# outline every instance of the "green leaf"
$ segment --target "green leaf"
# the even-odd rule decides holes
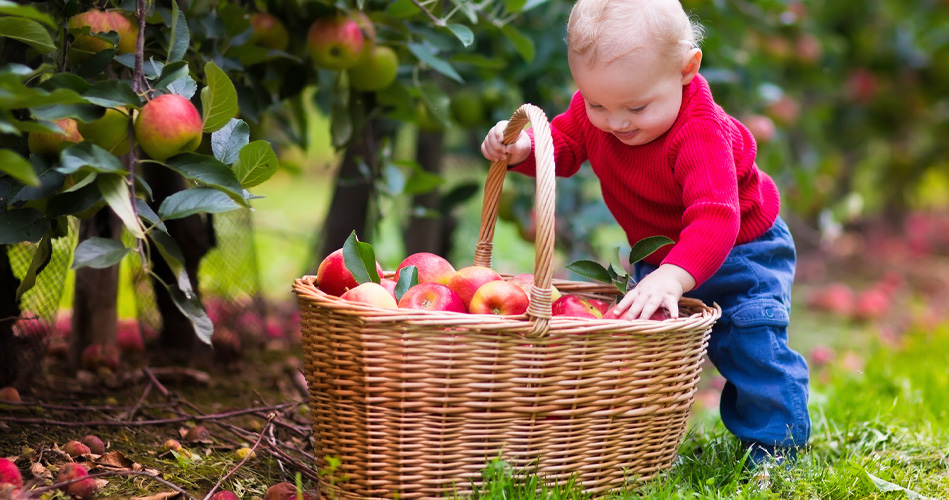
[[[371,245],[367,243],[358,241],[354,230],[344,243],[343,250],[343,254],[345,266],[353,275],[358,284],[369,282],[379,283],[381,279],[378,274],[376,267],[376,261],[374,251]]]
[[[162,66],[160,75],[153,84],[153,88],[160,91],[164,89],[170,84],[190,75],[190,67],[186,61],[177,61],[172,63]]]
[[[506,24],[501,29],[502,34],[514,45],[515,49],[526,62],[531,62],[535,55],[535,48],[533,40],[519,31],[510,24]]]
[[[119,263],[131,250],[123,245],[121,241],[109,238],[95,237],[90,237],[80,243],[75,249],[73,259],[72,269],[76,269],[84,267],[99,269],[109,268]]]
[[[24,158],[12,150],[8,149],[0,149],[0,170],[26,185],[38,187],[40,182],[31,164]]]
[[[346,102],[334,99],[330,111],[332,144],[337,148],[343,147],[351,138],[353,131],[353,122]]]
[[[204,121],[203,132],[213,132],[225,126],[238,113],[238,101],[235,87],[224,71],[213,62],[209,61],[205,65],[206,86],[201,90],[202,114]]]
[[[170,27],[171,31],[169,37],[171,41],[168,50],[168,54],[166,59],[166,63],[170,63],[181,60],[185,55],[190,44],[190,32],[183,11],[180,10],[176,1],[172,2],[172,10]]]
[[[504,0],[504,5],[507,12],[514,13],[521,11],[526,3],[526,0]]]
[[[418,270],[416,266],[410,266],[406,266],[399,270],[399,278],[394,291],[397,303],[408,290],[419,283],[418,278]]]
[[[103,197],[131,234],[136,238],[141,239],[145,237],[144,232],[139,220],[136,216],[132,203],[129,188],[123,176],[112,174],[104,174],[97,176],[96,181],[98,187]]]
[[[82,169],[86,169],[100,173],[109,173],[124,174],[126,171],[120,161],[113,155],[104,149],[88,141],[83,142],[66,148],[60,153],[60,163],[55,169],[59,172],[66,175],[76,173]]]
[[[242,148],[249,143],[250,132],[248,124],[242,120],[234,118],[229,121],[229,123],[222,128],[212,133],[211,140],[212,151],[215,157],[226,165],[230,165],[237,161]]]
[[[100,51],[92,55],[82,63],[80,67],[75,70],[76,75],[85,78],[91,78],[102,73],[112,61],[117,53],[117,48],[109,48]]]
[[[73,90],[62,88],[48,92],[41,89],[25,87],[18,82],[15,86],[8,86],[0,83],[0,109],[34,108],[48,106],[66,104],[83,104],[87,102],[84,98]]]
[[[199,187],[176,192],[164,200],[159,208],[158,213],[163,220],[177,219],[200,213],[223,213],[242,207],[224,192],[214,188],[205,188]]]
[[[565,266],[565,268],[581,276],[605,283],[612,284],[612,278],[607,269],[600,264],[596,262],[588,260],[579,260]]]
[[[37,242],[50,229],[50,224],[40,211],[33,208],[22,208],[24,209],[6,210],[0,211],[0,245],[11,245],[23,242]]]
[[[421,13],[421,10],[410,0],[397,0],[393,2],[390,2],[386,10],[386,14],[398,18],[408,18],[413,17]]]
[[[50,261],[52,254],[51,234],[45,233],[37,246],[28,270],[22,279],[16,292],[16,301],[19,303],[23,295],[35,285],[36,277],[46,266]]]
[[[96,177],[95,173],[85,176],[84,181],[88,178],[89,182],[78,188],[75,186],[68,191],[56,195],[50,198],[47,204],[46,211],[48,217],[57,217],[71,215],[87,217],[95,213],[105,205],[98,187],[92,183]]]
[[[54,51],[56,47],[48,31],[39,23],[31,19],[19,17],[0,17],[0,37],[7,37],[28,44],[41,54],[45,54]]]
[[[474,42],[474,34],[470,28],[462,24],[450,23],[446,26],[462,43],[464,47],[467,47]]]
[[[663,246],[674,243],[673,240],[665,236],[652,236],[641,239],[634,244],[630,252],[629,259],[629,264],[632,265],[648,256]]]
[[[427,81],[419,85],[419,92],[422,101],[432,115],[445,126],[448,126],[450,119],[450,99],[443,89],[433,82]]]
[[[129,83],[123,80],[106,80],[93,85],[82,95],[91,103],[107,108],[120,107],[141,108],[142,104],[141,98],[136,94]]]
[[[35,7],[19,5],[14,2],[7,0],[0,0],[0,15],[7,16],[14,16],[27,18],[42,22],[52,28],[56,29],[57,25],[49,15],[36,10]]]
[[[451,64],[437,56],[433,47],[429,44],[415,43],[409,43],[408,48],[417,59],[426,64],[436,71],[459,83],[464,83],[463,79],[451,65]]]
[[[193,180],[206,186],[216,188],[222,191],[237,203],[248,206],[244,197],[242,188],[233,171],[227,165],[212,157],[189,153],[174,156],[167,162],[167,166],[189,180]]]
[[[149,226],[153,226],[162,231],[167,231],[167,227],[157,214],[152,209],[145,201],[138,198],[135,199],[136,208],[140,218],[149,224]]]
[[[188,318],[195,330],[195,332],[199,339],[209,345],[214,329],[214,325],[203,308],[198,296],[190,292],[186,294],[177,288],[171,287],[166,287],[176,307]]]
[[[446,182],[444,178],[436,174],[426,171],[421,168],[413,170],[410,176],[407,180],[403,189],[404,193],[413,195],[427,193],[432,191]]]
[[[178,289],[188,295],[192,295],[193,291],[184,263],[184,257],[176,241],[164,230],[153,228],[149,232],[149,238],[158,250],[164,260],[168,264],[169,268],[176,277]]]
[[[241,148],[238,161],[233,165],[234,173],[244,189],[256,186],[268,180],[279,169],[279,161],[277,156],[269,142],[263,140],[259,140],[250,143]]]

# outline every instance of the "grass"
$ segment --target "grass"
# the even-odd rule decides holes
[[[949,407],[944,399],[949,390],[949,324],[934,331],[913,331],[907,336],[905,348],[897,351],[876,344],[863,372],[851,372],[840,366],[830,366],[827,381],[814,385],[810,407],[814,427],[811,443],[796,465],[788,470],[781,468],[772,470],[770,487],[762,488],[741,466],[742,452],[736,440],[725,431],[718,420],[697,418],[680,449],[680,454],[674,466],[656,479],[612,493],[610,499],[768,499],[773,498],[844,499],[949,498]],[[496,461],[484,469],[485,485],[469,499],[578,499],[589,497],[576,485],[547,485],[547,491],[539,494],[536,489],[537,477],[513,471]],[[707,428],[708,422],[719,422]]]

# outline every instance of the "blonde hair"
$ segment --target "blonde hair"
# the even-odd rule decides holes
[[[660,55],[676,59],[683,56],[692,48],[697,48],[702,38],[704,28],[686,14],[678,0],[578,0],[572,9],[567,26],[567,45],[569,54],[583,56],[591,66],[601,60],[608,63],[634,50],[652,46],[660,51]]]

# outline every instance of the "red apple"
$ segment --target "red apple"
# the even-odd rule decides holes
[[[287,48],[289,41],[289,34],[287,29],[283,22],[277,17],[269,13],[261,12],[252,14],[250,20],[252,31],[249,41],[254,44],[263,47],[282,51]]]
[[[96,372],[101,368],[106,368],[114,372],[118,369],[119,363],[119,352],[117,346],[110,344],[102,344],[94,343],[87,346],[81,353],[81,363],[83,368],[90,371]]]
[[[467,309],[470,314],[519,315],[526,313],[529,304],[529,298],[520,287],[507,281],[497,280],[486,282],[477,289],[471,300]]]
[[[90,34],[105,33],[112,31],[118,32],[119,40],[116,48],[119,54],[134,53],[136,49],[138,33],[138,27],[137,23],[120,11],[92,9],[71,17],[68,22],[68,27],[72,29],[80,29],[85,26],[89,26]],[[70,47],[69,54],[72,59],[79,62],[100,51],[111,48],[110,44],[105,40],[91,36],[78,35]]]
[[[19,488],[23,486],[22,479],[22,475],[15,463],[6,458],[0,458],[0,487],[7,485],[11,485],[16,488]]]
[[[849,316],[852,312],[854,308],[854,294],[852,289],[844,283],[835,282],[829,284],[813,293],[806,301],[811,308],[828,312],[841,316]]]
[[[320,264],[317,271],[317,285],[325,293],[336,296],[340,296],[348,290],[356,287],[358,284],[354,276],[346,267],[343,253],[343,249],[337,249],[324,258]],[[383,272],[380,264],[376,261],[376,270],[381,278]]]
[[[607,302],[603,300],[592,298],[583,299],[600,312],[601,315],[605,314],[611,307],[611,303]]]
[[[160,161],[184,152],[194,151],[200,145],[202,138],[202,119],[196,107],[185,97],[175,94],[164,94],[150,100],[137,115],[134,126],[136,137],[143,150],[153,159]]]
[[[512,277],[509,281],[517,285],[530,297],[531,290],[534,283],[534,275],[531,273],[522,273]],[[563,296],[562,294],[555,286],[551,285],[551,304]]]
[[[399,308],[404,308],[437,311],[466,312],[465,306],[458,294],[442,283],[426,282],[412,287],[404,293],[398,303]]]
[[[355,18],[347,16],[337,16],[318,19],[311,25],[307,34],[307,49],[315,65],[328,69],[335,70],[342,70],[352,67],[357,63],[365,45],[368,43],[359,24]]]
[[[0,402],[21,402],[21,398],[17,389],[11,386],[0,388]]]
[[[392,48],[385,46],[376,46],[368,50],[364,50],[355,64],[348,69],[350,84],[354,89],[365,92],[373,92],[385,89],[396,80],[399,63],[398,56]]]
[[[502,280],[500,274],[490,268],[482,266],[469,266],[457,270],[448,281],[447,286],[458,294],[462,300],[467,310],[470,311],[469,306],[473,296],[478,289],[484,284],[490,281]]]
[[[418,283],[427,283],[431,282],[443,284],[447,284],[450,278],[455,274],[456,270],[446,259],[433,253],[423,252],[418,252],[407,257],[401,262],[397,268],[394,280],[398,281],[402,269],[408,266],[417,266]]]
[[[856,298],[853,309],[853,313],[854,319],[861,321],[877,320],[886,316],[889,312],[892,302],[891,297],[885,291],[875,288],[870,288],[859,293]]]
[[[296,500],[301,497],[298,495],[296,485],[288,482],[281,482],[273,485],[266,490],[263,500]],[[300,495],[302,495],[302,500],[317,500],[319,496],[303,490]]]
[[[79,479],[60,488],[67,496],[73,496],[85,500],[93,498],[97,489],[97,485],[94,479],[88,477],[88,472],[82,464],[75,462],[69,462],[61,465],[56,478],[56,482],[64,482]]]
[[[90,448],[86,445],[79,441],[73,440],[68,442],[63,445],[62,450],[70,456],[74,458],[82,455],[91,453]]]
[[[397,285],[397,281],[387,278],[381,278],[380,283],[384,288],[392,294],[393,298],[395,298],[395,289]]]
[[[61,133],[45,132],[30,132],[28,135],[28,147],[31,153],[42,155],[58,155],[62,150],[71,145],[81,142],[83,139],[77,128],[77,121],[71,118],[64,118],[53,121],[62,131]]]
[[[117,156],[126,155],[130,149],[128,126],[130,122],[128,111],[123,108],[108,108],[102,117],[88,123],[78,122],[77,128],[83,139],[91,142]]]
[[[220,491],[216,492],[213,496],[211,496],[210,500],[240,500],[240,498],[234,493],[230,491]]]
[[[368,282],[359,285],[343,293],[340,297],[341,299],[368,304],[384,308],[397,308],[398,306],[392,294],[381,285],[373,282]]]
[[[670,314],[663,308],[661,308],[656,311],[650,316],[649,320],[654,321],[663,321],[671,318]],[[615,314],[614,310],[617,305],[611,305],[608,309],[603,315],[603,319],[619,319],[619,317]]]
[[[563,316],[581,318],[602,318],[603,314],[599,310],[584,299],[575,295],[568,294],[563,296],[553,303],[551,312],[553,316]]]

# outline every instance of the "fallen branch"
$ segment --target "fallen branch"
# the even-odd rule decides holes
[[[268,430],[272,428],[273,419],[278,415],[274,412],[269,414],[268,422],[263,429],[249,452],[244,456],[240,462],[218,481],[211,489],[204,498],[204,500],[208,500],[226,479],[230,476],[245,463],[259,446],[264,436]]]

